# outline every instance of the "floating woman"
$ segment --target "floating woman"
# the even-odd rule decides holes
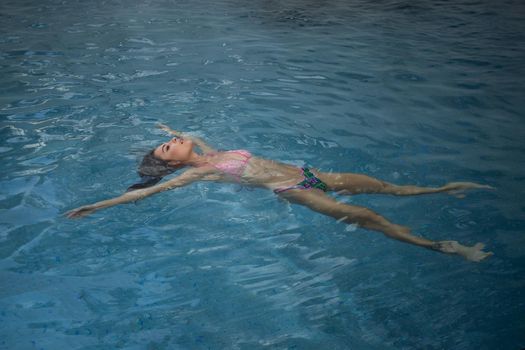
[[[386,194],[400,196],[430,194],[443,192],[455,194],[468,189],[494,189],[490,186],[467,182],[453,182],[437,188],[412,186],[412,185],[399,186],[364,175],[351,173],[325,173],[312,168],[300,168],[275,161],[256,157],[246,150],[216,151],[199,138],[175,131],[160,123],[159,127],[176,137],[152,150],[143,158],[138,170],[143,181],[132,186],[121,196],[74,209],[65,214],[70,218],[78,218],[98,210],[120,204],[135,202],[150,195],[188,185],[197,181],[236,182],[248,186],[270,189],[278,196],[290,202],[308,207],[312,210],[349,224],[356,224],[362,228],[381,232],[390,238],[440,252],[459,255],[469,260],[478,262],[494,253],[483,251],[484,246],[481,242],[471,246],[465,246],[455,241],[434,241],[411,234],[410,228],[393,223],[368,208],[338,202],[325,192],[336,192],[340,194]],[[187,168],[183,173],[165,182],[157,184],[163,177],[181,168]],[[194,146],[200,147],[200,153],[195,151]]]

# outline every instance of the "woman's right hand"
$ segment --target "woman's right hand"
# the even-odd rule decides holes
[[[97,208],[93,205],[86,205],[74,209],[67,212],[66,216],[71,219],[78,218],[88,215],[95,211]]]
[[[173,130],[166,125],[162,124],[163,123],[159,123],[155,126],[160,129],[178,137],[182,137],[183,133],[178,131]]]
[[[164,124],[158,123],[156,127],[167,132],[179,138],[183,138],[191,140],[206,154],[207,153],[211,153],[216,152],[216,150],[208,145],[198,137],[193,136],[189,134],[186,134],[182,132],[173,130]]]

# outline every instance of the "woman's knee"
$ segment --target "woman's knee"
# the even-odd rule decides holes
[[[373,226],[380,226],[384,225],[388,223],[388,221],[373,211],[367,208],[355,208],[351,207],[346,209],[343,214],[347,217],[346,221],[353,223],[357,223],[359,225],[364,227]]]

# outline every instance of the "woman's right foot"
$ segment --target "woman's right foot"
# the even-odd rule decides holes
[[[470,261],[478,262],[494,254],[491,252],[486,252],[482,249],[486,246],[482,243],[478,243],[471,247],[462,245],[456,241],[439,241],[441,242],[436,242],[432,249],[434,249],[444,253],[451,254],[456,254],[461,256]]]

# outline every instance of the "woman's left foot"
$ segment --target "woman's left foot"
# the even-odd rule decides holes
[[[443,188],[447,193],[454,196],[458,198],[463,198],[466,196],[463,193],[464,190],[473,189],[485,189],[494,190],[495,188],[491,186],[487,185],[483,185],[475,183],[469,182],[453,182],[445,185]]]

